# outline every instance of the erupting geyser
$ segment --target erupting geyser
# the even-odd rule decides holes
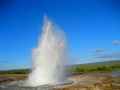
[[[49,84],[55,84],[60,83],[63,78],[63,76],[64,76],[62,72],[63,72],[63,63],[65,59],[65,45],[66,47],[65,42],[66,44],[64,33],[49,20],[45,17],[44,19],[44,23],[43,30],[41,37],[39,41],[38,47],[34,49],[32,53],[33,63],[33,67],[32,71],[29,76],[27,81],[26,82],[27,85],[30,86],[35,86]]]

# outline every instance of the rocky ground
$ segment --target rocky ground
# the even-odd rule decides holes
[[[120,73],[116,74],[108,74],[98,73],[96,74],[88,74],[76,75],[72,76],[73,80],[75,80],[75,84],[73,84],[69,86],[62,88],[55,88],[51,90],[120,90],[120,75],[119,75]],[[7,83],[14,81],[25,80],[27,76],[28,75],[0,75],[0,84]],[[0,90],[23,90],[21,89],[12,89],[0,88]],[[47,89],[50,90],[52,89]],[[29,90],[28,88],[27,90]]]
[[[96,73],[98,74],[93,74],[83,75],[79,75],[73,76],[74,80],[76,80],[77,83],[73,85],[67,87],[56,89],[57,90],[120,90],[120,76],[118,75],[108,74],[104,74],[98,73],[100,74]]]
[[[25,80],[27,77],[27,75],[23,74],[1,74],[0,77],[0,84],[4,83],[13,82],[11,81],[16,81]]]

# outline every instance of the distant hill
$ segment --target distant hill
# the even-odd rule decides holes
[[[83,64],[79,64],[69,65],[67,65],[71,67],[72,65],[72,67],[77,66],[83,66],[96,65],[105,65],[116,64],[120,63],[120,60],[110,60],[112,61],[108,61],[96,62]]]

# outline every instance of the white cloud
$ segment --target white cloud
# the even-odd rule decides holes
[[[108,53],[106,54],[97,54],[92,56],[95,56],[97,58],[120,58],[120,53]]]
[[[112,44],[116,45],[120,45],[120,41],[113,41]]]
[[[101,52],[104,52],[105,50],[101,48],[97,48],[97,49],[91,51],[95,53]]]

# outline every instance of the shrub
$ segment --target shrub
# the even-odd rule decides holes
[[[97,67],[97,70],[100,71],[106,71],[108,69],[104,66],[100,67]]]
[[[85,72],[85,70],[81,68],[77,67],[76,66],[75,72],[80,72],[81,73]]]

